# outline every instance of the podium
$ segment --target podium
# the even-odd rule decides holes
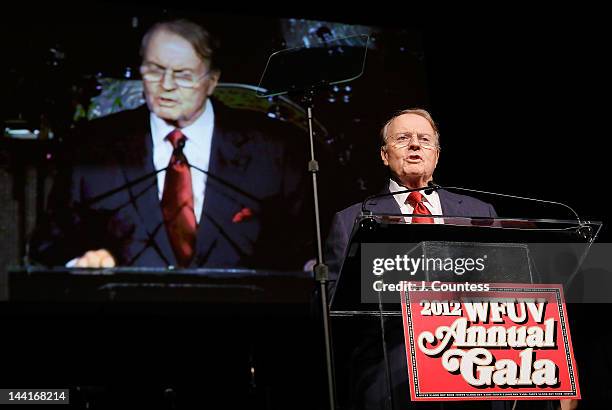
[[[586,297],[583,284],[585,279],[581,267],[601,227],[600,222],[562,220],[440,217],[444,223],[428,224],[407,224],[403,215],[362,214],[356,219],[330,305],[330,313],[334,320],[335,351],[341,407],[396,409],[412,408],[421,375],[413,357],[407,358],[406,342],[414,329],[406,326],[406,307],[402,308],[401,298],[424,285],[430,290],[442,283],[448,291],[441,295],[451,301],[455,290],[473,287],[477,298],[484,285],[497,289],[497,284],[513,284],[535,289],[541,284],[560,285],[568,303],[582,303]],[[443,394],[429,396],[430,403],[418,403],[435,407],[436,396],[443,400],[477,400],[478,396],[463,393],[463,399]],[[394,291],[393,286],[406,281],[414,282],[414,287],[404,288],[405,292]],[[492,408],[496,403],[472,402],[475,408]],[[417,375],[410,380],[408,362]],[[444,408],[453,408],[453,402],[447,402]],[[530,398],[526,395],[518,399]]]
[[[324,373],[322,354],[311,347],[318,341],[318,322],[312,314],[311,300],[314,283],[311,272],[235,269],[188,269],[134,268],[91,269],[30,267],[12,268],[8,280],[9,300],[0,304],[0,313],[7,330],[0,341],[0,347],[5,351],[3,384],[19,386],[60,386],[71,389],[71,403],[87,403],[92,408],[114,408],[129,405],[133,408],[271,408],[292,407],[297,397],[302,404],[296,408],[319,407],[324,387],[313,385],[311,380],[321,380]]]
[[[168,269],[149,267],[122,267],[103,269],[87,269],[56,267],[50,268],[30,266],[11,269],[8,282],[10,300],[17,302],[74,302],[161,303],[166,302],[178,304],[193,303],[203,305],[210,311],[212,305],[244,305],[263,306],[275,304],[303,305],[309,303],[313,285],[312,273],[299,271],[258,270],[252,269],[217,269],[209,268],[187,269]]]

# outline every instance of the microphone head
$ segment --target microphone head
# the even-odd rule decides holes
[[[579,237],[588,242],[591,242],[593,238],[593,230],[591,226],[587,225],[583,225],[578,228],[577,232]]]
[[[373,217],[367,217],[360,221],[360,228],[365,231],[367,232],[371,232],[375,231],[378,227],[378,224]]]
[[[435,184],[432,180],[427,183],[428,188],[423,191],[428,195],[429,195],[434,191],[442,187],[436,184]]]

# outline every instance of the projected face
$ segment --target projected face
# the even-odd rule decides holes
[[[182,127],[190,125],[203,113],[206,100],[213,92],[218,82],[219,76],[218,71],[210,71],[208,62],[201,59],[192,46],[187,40],[178,35],[164,31],[159,31],[153,34],[144,52],[141,70],[144,85],[145,99],[150,110],[173,126]]]
[[[397,117],[388,125],[386,136],[386,143],[381,149],[381,156],[385,165],[389,167],[391,172],[397,181],[409,188],[415,188],[425,186],[432,178],[439,156],[439,148],[436,133],[428,120],[420,115],[409,113]]]

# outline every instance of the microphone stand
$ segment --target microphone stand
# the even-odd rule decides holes
[[[560,202],[539,199],[537,198],[524,197],[513,195],[480,190],[466,188],[453,186],[449,187],[444,187],[434,183],[432,180],[428,184],[428,188],[434,190],[444,189],[445,190],[455,190],[474,193],[490,195],[497,196],[514,199],[526,200],[562,206],[570,211],[575,217],[579,225],[583,226],[584,223],[579,216],[575,210],[568,205]]]
[[[443,189],[448,190],[456,190],[503,197],[522,200],[527,200],[561,206],[569,210],[575,217],[578,224],[577,233],[588,242],[593,242],[595,238],[592,227],[588,223],[587,221],[583,221],[575,210],[568,205],[560,202],[539,199],[499,193],[460,187],[453,186],[451,187],[444,187],[434,183],[432,180],[428,184],[428,188],[435,190]],[[572,284],[579,271],[577,267],[566,282],[564,286],[568,287]],[[583,254],[578,263],[577,266],[581,266],[587,254]]]
[[[303,101],[307,110],[310,151],[310,160],[308,164],[308,171],[312,174],[313,197],[315,220],[317,252],[317,263],[314,268],[315,279],[319,285],[319,292],[322,315],[325,348],[329,406],[330,410],[336,410],[335,385],[335,380],[332,356],[332,341],[330,325],[327,289],[327,283],[329,280],[329,269],[324,260],[321,234],[317,178],[317,174],[319,171],[319,165],[315,157],[314,144],[313,121],[312,108],[313,108],[314,86],[304,91]]]
[[[184,137],[178,141],[178,146],[173,151],[173,155],[176,159],[176,161],[184,161],[188,167],[196,170],[228,187],[239,194],[258,202],[262,200],[210,172],[194,165],[190,163],[183,153],[183,150],[187,139]],[[81,206],[87,206],[92,205],[106,198],[156,176],[158,174],[167,170],[170,166],[170,163],[168,166],[155,170],[136,179],[130,181],[125,184],[96,196],[91,198],[87,201],[79,204]]]

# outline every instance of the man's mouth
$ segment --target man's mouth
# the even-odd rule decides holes
[[[161,97],[160,98],[159,96],[158,101],[161,106],[173,106],[177,104],[177,101],[173,99]]]
[[[422,157],[420,155],[416,154],[412,154],[408,156],[407,159],[410,162],[418,162],[422,161]]]

